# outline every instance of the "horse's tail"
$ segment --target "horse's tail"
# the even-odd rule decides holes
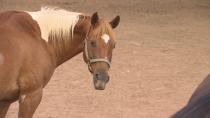
[[[208,95],[202,97],[196,101],[192,103],[190,103],[183,108],[172,116],[171,118],[210,118],[210,93],[206,94]]]

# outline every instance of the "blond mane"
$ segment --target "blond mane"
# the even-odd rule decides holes
[[[40,11],[34,12],[26,12],[29,13],[31,15],[34,20],[36,20],[40,27],[41,31],[42,38],[47,41],[49,40],[49,37],[59,39],[61,39],[65,41],[69,40],[73,40],[73,34],[74,28],[77,23],[79,19],[79,15],[82,13],[70,12],[66,10],[53,7],[42,7]]]

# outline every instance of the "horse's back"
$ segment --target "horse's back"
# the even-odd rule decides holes
[[[172,118],[210,118],[210,73],[201,83],[197,88],[191,97],[187,105],[179,111],[174,115],[173,114]]]
[[[171,117],[174,118],[210,118],[210,94],[208,94],[208,95],[200,97],[197,101],[190,102],[190,103],[175,114]]]
[[[202,97],[207,95],[210,94],[210,73],[200,84],[195,91],[191,97],[189,101],[189,103],[196,101]]]
[[[38,35],[40,39],[41,33],[41,32],[38,25],[36,21],[34,21],[30,15],[25,12],[17,11],[8,11],[6,12],[0,13],[0,26],[1,30],[5,30],[6,29],[13,33],[13,35],[17,33],[18,35],[18,33],[22,33],[27,34],[33,37],[36,37],[36,39]]]

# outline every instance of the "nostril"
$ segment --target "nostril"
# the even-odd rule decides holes
[[[97,78],[99,78],[99,73],[96,73],[95,76]]]

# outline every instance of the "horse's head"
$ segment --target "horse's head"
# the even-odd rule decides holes
[[[113,29],[117,27],[120,21],[120,17],[118,16],[115,18],[110,22],[108,22],[103,19],[99,19],[98,14],[96,13],[94,13],[91,18],[90,23],[91,21],[91,25],[86,37],[85,42],[84,51],[83,56],[85,61],[88,65],[89,70],[93,75],[93,80],[95,88],[95,89],[100,90],[104,90],[105,88],[106,83],[110,80],[109,79],[108,71],[111,65],[112,56],[112,52],[115,47],[116,41],[116,39]]]

